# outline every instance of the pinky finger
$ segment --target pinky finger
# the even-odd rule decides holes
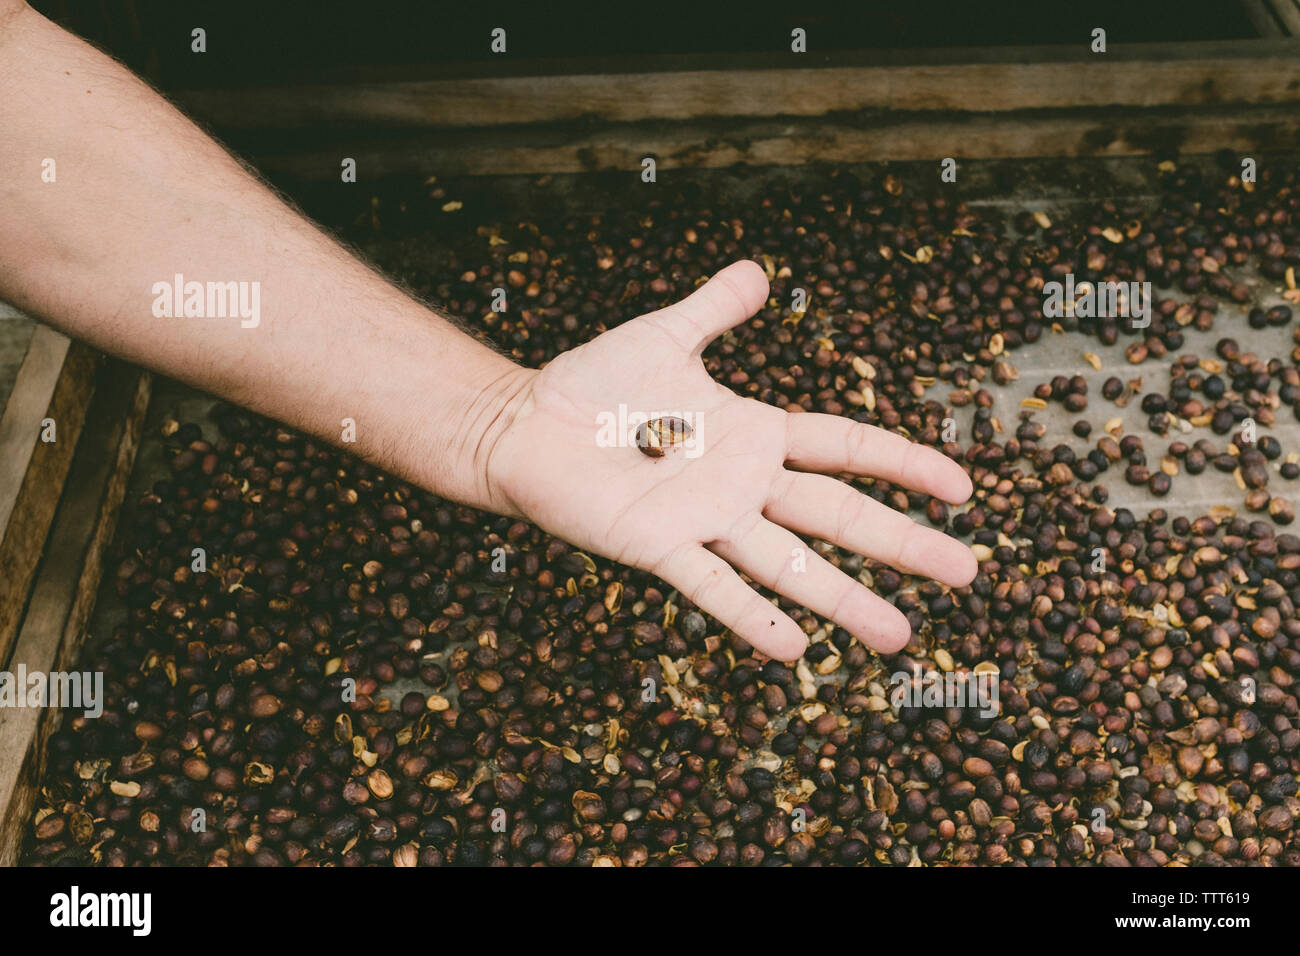
[[[702,546],[697,545],[677,553],[654,571],[705,612],[712,616],[762,653],[785,662],[797,660],[804,652],[808,643],[807,637],[795,622],[743,581],[729,564]]]

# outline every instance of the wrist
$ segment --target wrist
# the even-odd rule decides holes
[[[388,445],[398,453],[390,466],[403,477],[448,500],[498,514],[523,516],[508,493],[493,476],[492,461],[499,441],[528,402],[536,371],[518,366],[494,353],[460,370],[465,376],[456,386],[443,377],[437,388],[427,390],[425,401],[404,403],[404,412],[393,424],[396,431]]]
[[[464,503],[499,514],[515,517],[527,517],[500,478],[499,471],[494,467],[501,438],[531,406],[533,385],[538,374],[537,370],[513,365],[489,384],[475,400],[471,414],[464,419],[466,426],[459,443],[465,454],[462,460],[468,463],[473,485],[473,499]]]

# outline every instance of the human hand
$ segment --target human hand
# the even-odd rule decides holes
[[[769,285],[760,267],[748,260],[726,267],[682,302],[624,323],[526,375],[515,397],[513,415],[487,456],[487,485],[515,511],[572,544],[654,573],[761,652],[787,662],[801,657],[808,640],[797,624],[739,578],[732,564],[760,584],[841,625],[870,647],[886,653],[901,649],[911,636],[903,613],[815,553],[794,532],[810,535],[907,571],[959,587],[972,581],[978,566],[970,549],[949,536],[920,525],[829,475],[848,473],[877,477],[960,504],[973,490],[964,469],[939,452],[883,430],[829,414],[793,414],[736,394],[709,378],[700,356],[710,341],[755,313],[766,300]],[[633,443],[604,448],[598,440],[600,416],[617,415],[620,404],[645,415],[680,414],[698,424],[699,456],[677,447],[658,459],[645,456]]]

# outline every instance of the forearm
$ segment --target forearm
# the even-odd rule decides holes
[[[397,290],[277,199],[222,149],[126,70],[29,10],[5,19],[0,9],[0,296],[79,339],[337,443],[344,435],[343,419],[355,421],[355,451],[442,495],[482,507],[510,510],[487,486],[483,461],[526,373]],[[255,283],[260,305],[254,318],[227,306],[226,317],[185,316],[185,301],[161,302],[178,273],[186,283]],[[46,158],[54,160],[55,181],[41,180]]]

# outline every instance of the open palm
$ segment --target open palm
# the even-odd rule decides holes
[[[623,324],[558,357],[532,377],[514,420],[497,441],[489,463],[490,479],[519,512],[549,532],[579,546],[656,574],[760,651],[780,660],[797,660],[808,644],[802,629],[741,579],[732,564],[753,580],[840,624],[871,647],[888,653],[904,646],[911,635],[907,620],[896,608],[821,558],[793,532],[800,532],[956,587],[970,582],[977,570],[971,550],[943,533],[922,527],[829,474],[873,475],[957,503],[968,499],[972,486],[963,469],[940,453],[879,429],[827,414],[795,414],[737,395],[709,378],[700,357],[708,342],[754,314],[767,298],[768,286],[761,268],[749,260],[730,265],[682,302]],[[604,417],[617,416],[621,405],[634,414],[680,414],[695,425],[694,448],[673,447],[661,458],[650,458],[625,440],[612,445],[599,425]]]

